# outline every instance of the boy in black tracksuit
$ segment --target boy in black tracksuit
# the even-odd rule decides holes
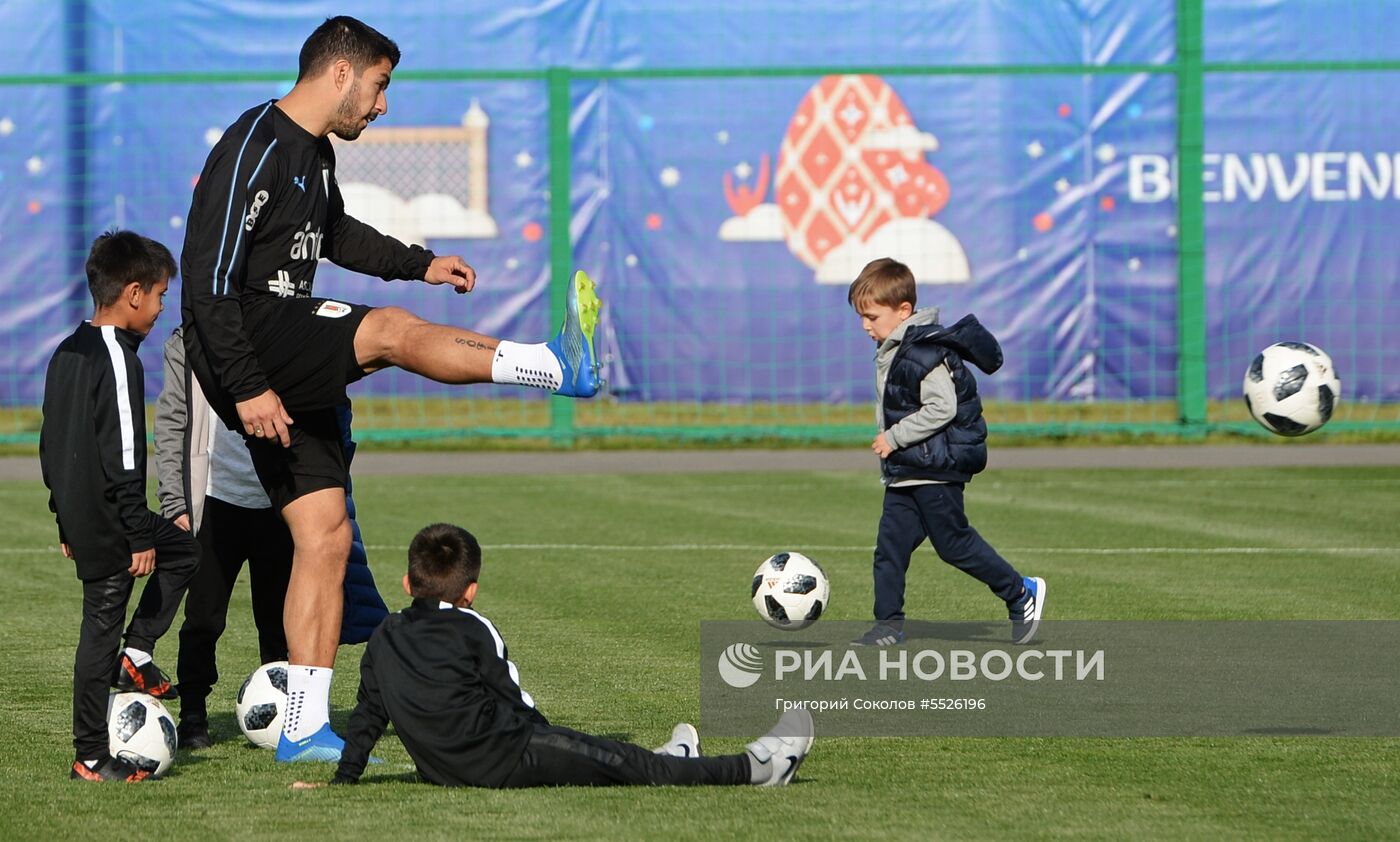
[[[476,596],[481,548],[470,532],[445,523],[422,529],[411,543],[404,587],[415,599],[411,607],[386,619],[372,636],[362,660],[358,702],[350,720],[343,756],[332,783],[358,782],[373,747],[391,720],[423,779],[440,785],[503,788],[564,785],[607,785],[786,784],[811,748],[813,730],[810,714],[800,709],[787,712],[771,732],[748,745],[746,753],[712,758],[699,756],[699,739],[692,725],[678,724],[670,742],[655,751],[549,724],[520,685],[518,673],[495,626],[469,607]]]
[[[83,612],[75,660],[73,693],[75,761],[69,775],[71,779],[142,781],[150,771],[109,755],[106,713],[109,687],[172,699],[176,691],[151,659],[156,640],[168,629],[198,562],[198,551],[191,536],[146,508],[144,371],[135,352],[162,310],[162,299],[176,268],[171,254],[162,244],[128,231],[112,231],[96,238],[85,266],[95,307],[94,316],[59,345],[47,369],[40,448],[41,464],[64,555],[74,560],[83,588]],[[118,654],[123,622],[135,578],[151,576],[127,630],[125,648]]]

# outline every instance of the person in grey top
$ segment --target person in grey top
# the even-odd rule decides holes
[[[888,257],[869,262],[849,288],[847,300],[859,315],[865,332],[876,342],[877,421],[879,432],[870,446],[880,458],[882,479],[886,488],[873,565],[875,626],[854,644],[884,646],[903,643],[905,579],[913,551],[928,538],[940,558],[986,584],[1008,607],[1014,644],[1028,644],[1035,635],[1044,608],[1046,589],[1044,579],[1021,576],[969,523],[964,510],[963,485],[987,466],[986,428],[975,378],[964,362],[970,362],[989,375],[1002,366],[1002,351],[995,337],[970,314],[950,327],[940,324],[936,307],[916,311],[916,283],[910,268]]]
[[[154,424],[155,452],[161,514],[196,536],[204,557],[187,594],[176,673],[181,696],[178,736],[182,748],[208,748],[212,743],[208,728],[207,699],[218,679],[216,647],[226,625],[230,597],[245,560],[248,564],[255,626],[258,632],[260,663],[286,660],[288,651],[283,625],[283,609],[291,568],[293,546],[288,528],[274,510],[257,477],[243,437],[218,422],[196,380],[189,376],[181,331],[178,327],[164,345],[164,384],[157,402]]]

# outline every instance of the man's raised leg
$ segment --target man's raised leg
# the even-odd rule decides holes
[[[565,320],[558,334],[547,343],[526,344],[493,338],[467,330],[431,323],[399,307],[377,308],[364,317],[353,340],[358,363],[369,373],[393,365],[443,383],[462,384],[496,382],[545,388],[565,396],[592,397],[600,387],[594,341],[600,306],[592,282],[582,271],[577,273],[569,289]]]
[[[351,540],[351,530],[345,504],[345,494],[342,488],[329,488],[306,494],[286,505],[281,512],[292,534],[294,552],[284,611],[284,622],[288,646],[288,701],[276,759],[284,762],[304,760],[337,761],[344,743],[329,727],[329,692],[340,631],[343,603],[342,587]]]

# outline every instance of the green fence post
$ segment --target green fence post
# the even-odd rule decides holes
[[[552,325],[561,323],[565,315],[568,285],[573,266],[573,247],[571,237],[571,145],[570,130],[572,73],[568,68],[550,67],[546,74],[548,105],[550,210],[549,215],[551,276],[550,283],[550,308]],[[553,396],[550,400],[550,441],[556,447],[570,447],[574,440],[574,401]]]
[[[1205,432],[1207,419],[1205,348],[1206,343],[1204,253],[1203,163],[1204,139],[1203,110],[1203,0],[1178,0],[1176,49],[1177,87],[1178,226],[1179,264],[1178,293],[1178,389],[1179,419],[1187,434],[1201,435]]]

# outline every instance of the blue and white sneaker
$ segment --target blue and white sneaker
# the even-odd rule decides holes
[[[333,731],[328,722],[311,736],[295,741],[289,740],[284,732],[280,737],[276,751],[276,761],[281,762],[339,762],[345,745],[344,740]]]
[[[896,646],[905,642],[905,634],[902,629],[893,625],[884,623],[877,623],[861,637],[851,641],[851,646]]]
[[[594,348],[594,340],[601,304],[596,294],[595,283],[580,269],[575,274],[568,291],[565,319],[558,334],[545,344],[557,358],[562,369],[563,381],[556,394],[568,397],[586,398],[595,396],[603,383],[599,378],[600,365]]]
[[[1047,588],[1044,579],[1036,577],[1023,577],[1023,593],[1016,599],[1008,603],[1009,612],[1012,628],[1012,643],[1018,645],[1028,644],[1037,632],[1044,608]]]

